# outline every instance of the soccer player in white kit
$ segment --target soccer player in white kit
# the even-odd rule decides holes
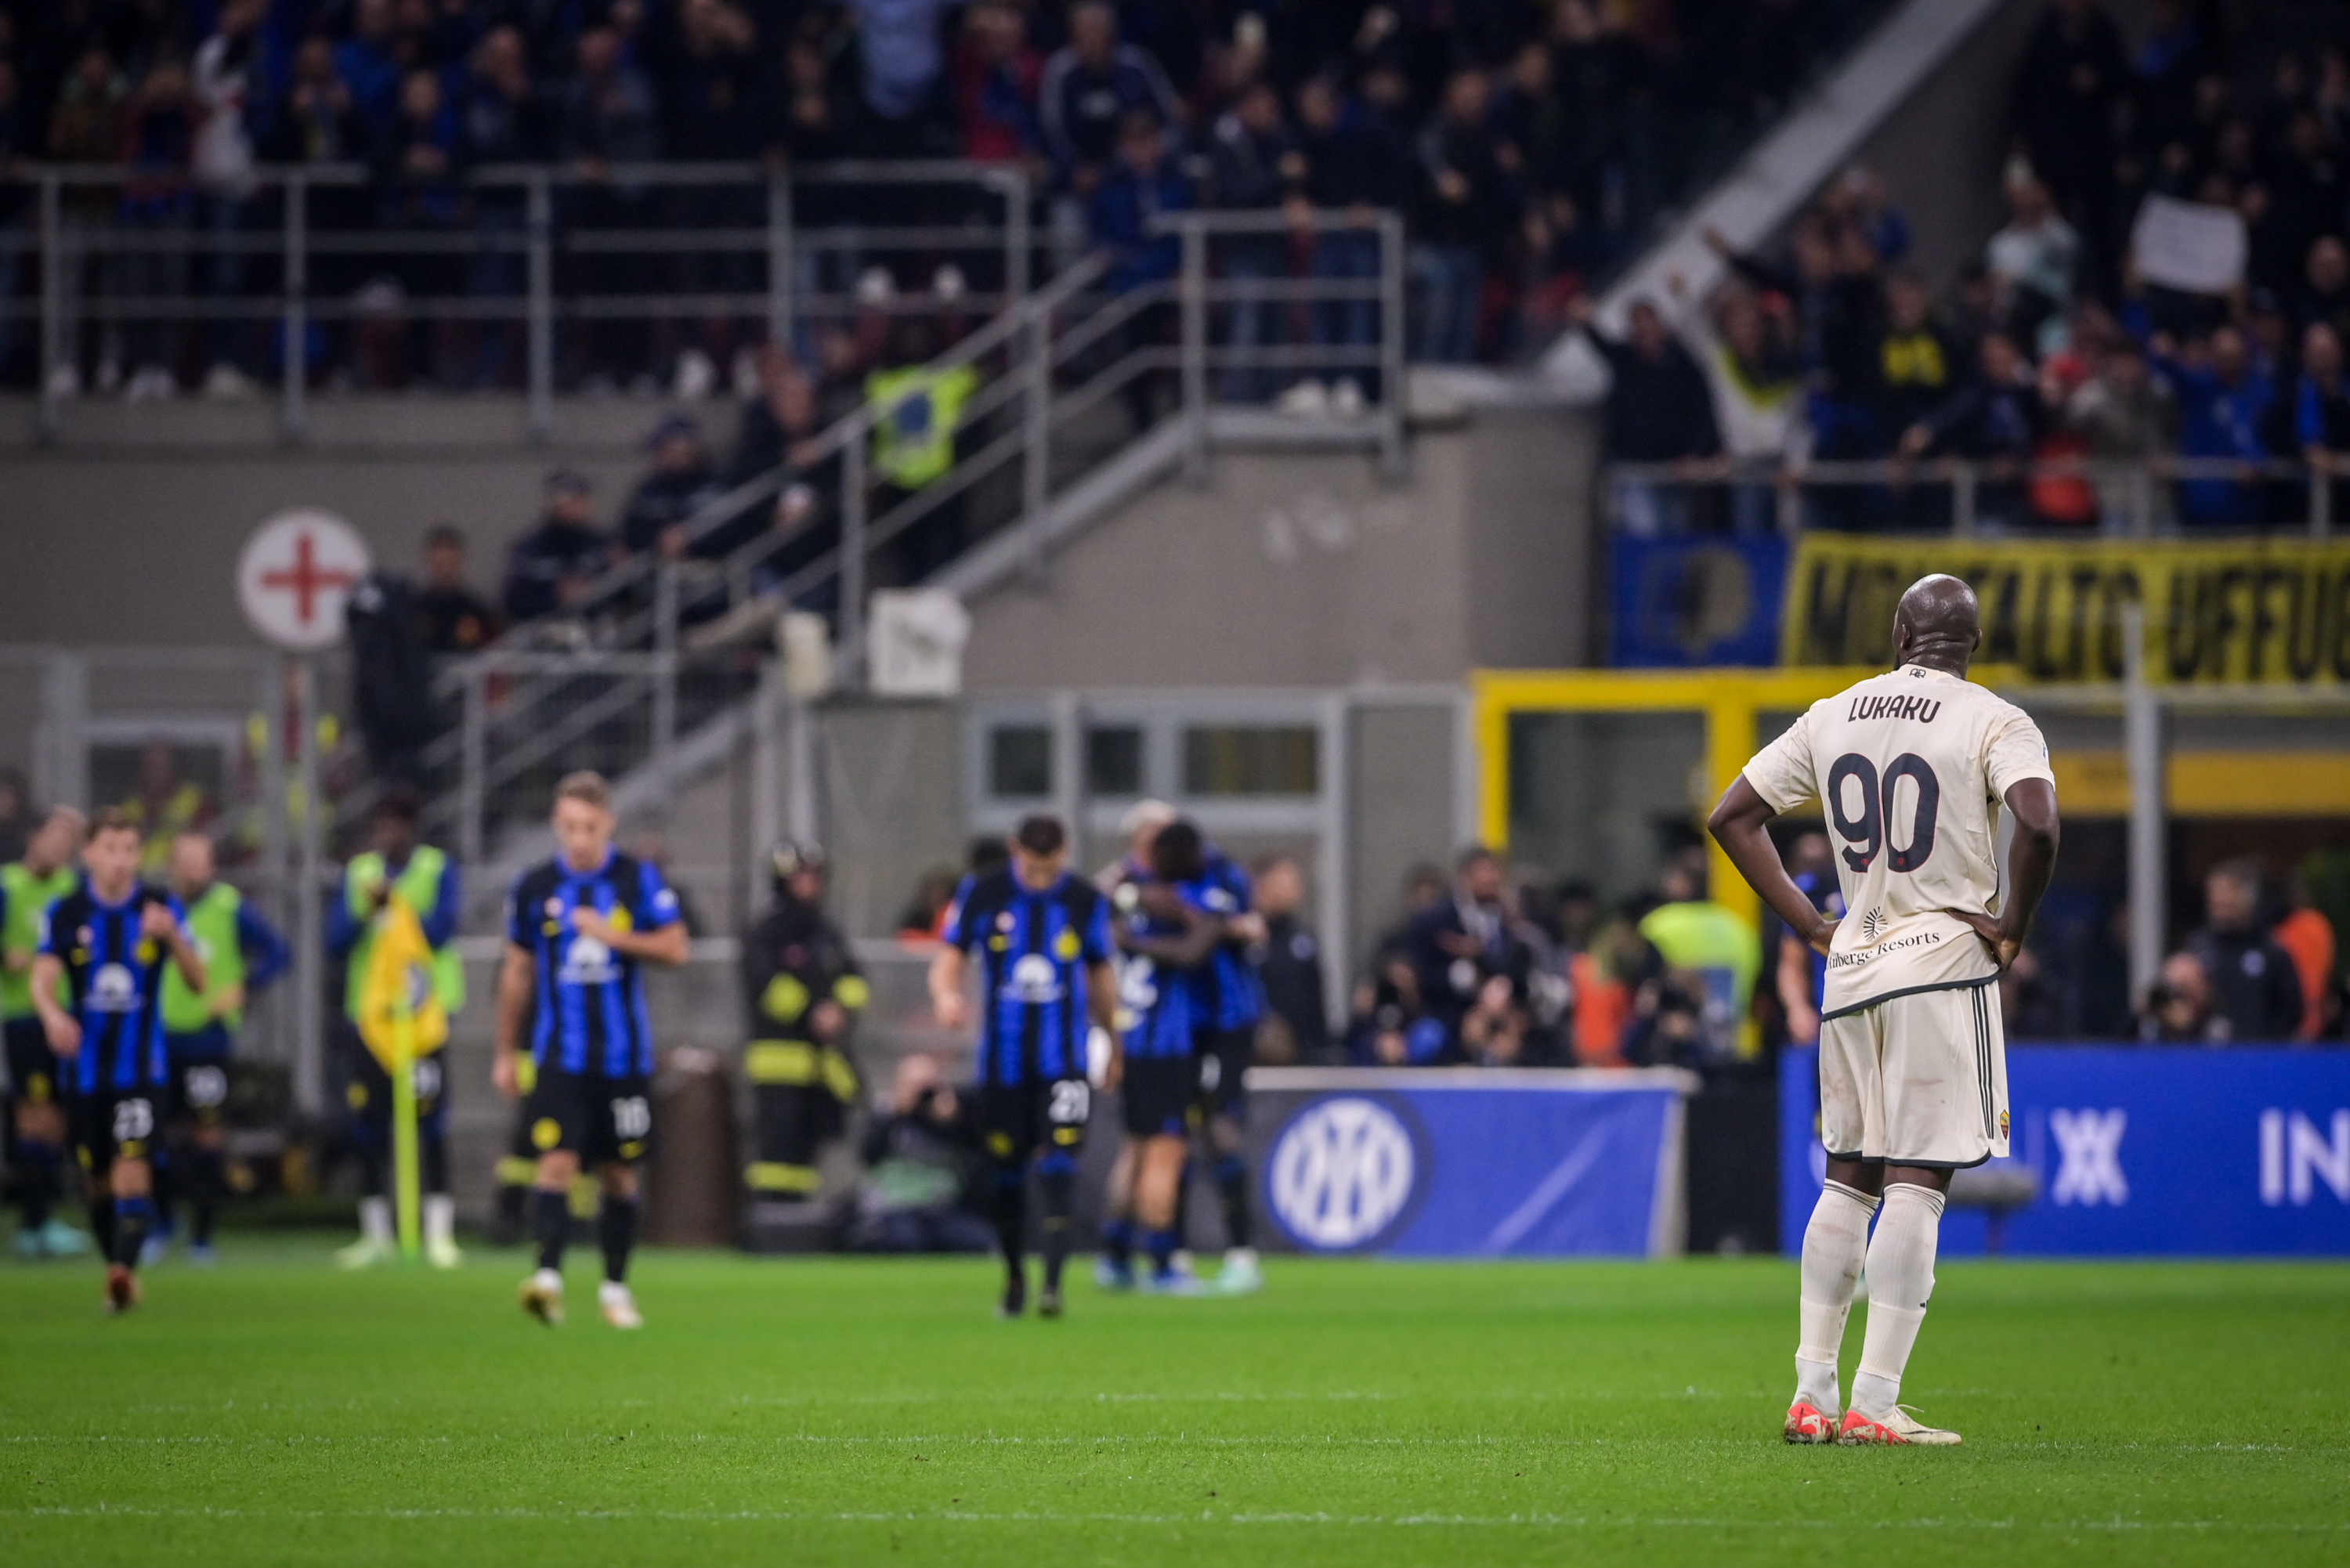
[[[1898,604],[1894,632],[1896,668],[1816,704],[1748,764],[1714,810],[1708,827],[1750,884],[1795,934],[1828,957],[1818,1064],[1826,1181],[1803,1241],[1796,1393],[1783,1428],[1788,1442],[1955,1446],[1958,1434],[1923,1426],[1898,1404],[1900,1381],[1931,1294],[1939,1224],[1952,1172],[2009,1153],[2009,1116],[1997,980],[2017,953],[2052,873],[2060,827],[2044,741],[2029,716],[1964,677],[1981,634],[1976,595],[1958,578],[1936,574],[1913,584]],[[1770,816],[1817,798],[1830,826],[1846,913],[1832,921],[1791,880],[1763,828]],[[1871,1288],[1866,1334],[1850,1405],[1838,1415],[1837,1366],[1846,1317],[1865,1262]],[[2004,803],[2015,825],[2003,880],[1997,861],[1998,807]]]

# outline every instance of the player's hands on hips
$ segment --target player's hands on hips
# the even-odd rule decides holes
[[[1998,920],[1987,914],[1959,909],[1946,909],[1947,913],[1967,924],[1984,942],[1993,957],[1999,971],[2003,974],[2009,970],[2021,949],[2021,939],[2008,934]]]
[[[71,1057],[77,1054],[81,1044],[82,1030],[78,1021],[62,1012],[46,1014],[43,1019],[44,1030],[47,1044],[55,1054],[63,1057]]]
[[[1833,939],[1839,924],[1837,920],[1823,913],[1816,916],[1814,926],[1806,939],[1809,947],[1825,957],[1831,953]]]
[[[494,1085],[502,1097],[511,1102],[519,1098],[519,1083],[516,1054],[511,1051],[504,1051],[494,1054],[492,1075]]]

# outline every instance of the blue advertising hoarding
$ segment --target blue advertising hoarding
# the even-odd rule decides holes
[[[1249,1073],[1251,1133],[1261,1206],[1274,1246],[1294,1251],[1434,1257],[1648,1256],[1679,1251],[1683,1229],[1683,1100],[1696,1081],[1678,1070],[1260,1069]]]
[[[1779,655],[1781,609],[1789,567],[1788,545],[1779,536],[1644,539],[1620,535],[1611,538],[1610,663],[1617,668],[1690,668],[1773,665]]]
[[[2278,1047],[2016,1045],[2007,1051],[2013,1157],[1986,1168],[2020,1167],[2033,1173],[2036,1195],[2000,1224],[2002,1251],[2037,1255],[2350,1255],[2350,1051]],[[1781,1057],[1782,1246],[1796,1253],[1820,1189],[1824,1153],[1817,1137],[1816,1052],[1791,1049]],[[1944,1218],[1939,1248],[1944,1254],[1981,1253],[1991,1238],[1987,1213],[1955,1204]]]

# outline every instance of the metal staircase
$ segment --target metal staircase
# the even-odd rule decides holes
[[[938,480],[880,505],[870,471],[874,430],[893,410],[868,401],[823,431],[785,464],[717,496],[686,522],[688,539],[700,545],[814,473],[837,465],[837,480],[813,515],[792,528],[770,528],[716,559],[634,556],[610,568],[558,615],[514,628],[494,647],[448,665],[435,685],[449,726],[426,750],[427,828],[474,868],[469,885],[486,900],[544,844],[536,828],[553,780],[571,768],[594,767],[614,778],[624,812],[654,816],[685,783],[732,757],[754,732],[752,699],[768,675],[775,622],[789,608],[820,609],[832,619],[838,680],[853,689],[863,675],[866,601],[893,543],[957,506],[971,544],[921,583],[969,597],[1015,580],[1043,581],[1055,549],[1149,486],[1179,472],[1201,478],[1216,443],[1361,448],[1400,472],[1403,426],[1401,228],[1391,213],[1374,218],[1382,260],[1377,275],[1355,279],[1217,279],[1211,272],[1217,237],[1286,226],[1281,214],[1185,213],[1162,221],[1182,256],[1177,276],[1110,293],[1111,258],[1091,254],[1007,307],[929,364],[933,372],[971,366],[984,378],[959,421],[959,460]],[[1298,417],[1218,400],[1224,383],[1245,372],[1268,379],[1310,372],[1344,374],[1368,387],[1363,409],[1349,416]],[[1376,340],[1347,344],[1232,341],[1234,307],[1249,304],[1306,322],[1333,302],[1373,302]],[[369,791],[345,800],[346,816],[364,815]],[[1359,220],[1326,213],[1311,226],[1348,227]]]

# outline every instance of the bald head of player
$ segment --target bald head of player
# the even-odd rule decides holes
[[[1931,574],[1918,580],[1904,593],[1896,612],[1893,639],[1897,668],[1913,663],[1963,676],[1981,639],[1978,597],[1962,579],[1945,574]]]

